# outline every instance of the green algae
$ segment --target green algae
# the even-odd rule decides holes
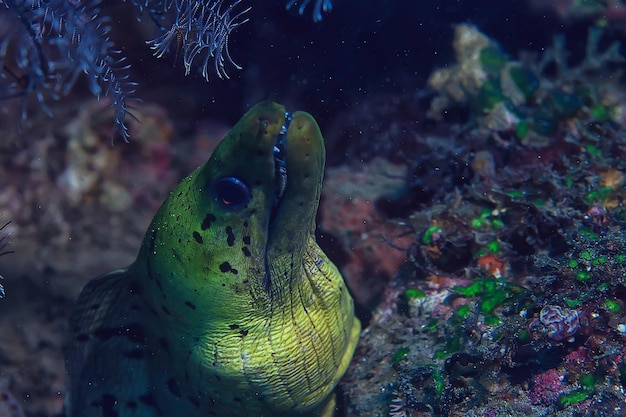
[[[603,186],[591,191],[584,196],[583,200],[587,205],[591,206],[599,203],[604,202],[612,196],[615,190],[610,187]]]
[[[500,229],[504,227],[504,224],[502,220],[497,217],[499,216],[492,214],[491,210],[485,208],[481,212],[480,216],[470,219],[470,226],[473,228],[480,228],[483,226],[487,226],[491,227],[495,229]]]
[[[485,82],[482,86],[476,97],[476,107],[480,113],[487,113],[495,107],[500,102],[507,100],[501,88],[499,79],[496,79]]]
[[[597,378],[594,374],[590,373],[587,373],[580,376],[580,383],[583,388],[590,390],[594,389],[597,383]]]
[[[518,65],[512,65],[509,70],[509,74],[517,87],[527,100],[529,98],[539,89],[540,81],[534,72],[526,67]]]
[[[495,254],[499,254],[500,252],[500,243],[496,240],[488,242],[487,244],[487,248],[491,253]]]
[[[579,307],[584,303],[580,300],[576,299],[564,298],[564,301],[568,307],[573,308]]]
[[[598,240],[599,237],[598,234],[591,231],[585,228],[580,228],[582,229],[579,229],[580,234],[586,238],[592,241],[594,241]]]
[[[580,388],[560,395],[557,400],[557,406],[561,409],[576,405],[588,399],[593,394],[598,382],[598,377],[592,373],[583,373],[579,378]]]
[[[462,318],[467,318],[471,310],[471,306],[467,304],[464,304],[457,309],[457,314]]]
[[[432,377],[434,382],[435,388],[435,392],[439,398],[442,395],[445,387],[445,377],[443,373],[438,369],[437,368],[433,370]]]
[[[529,342],[531,340],[529,332],[526,330],[520,330],[517,335],[518,338],[520,342],[525,343]]]
[[[424,235],[422,239],[422,243],[427,245],[432,243],[433,241],[433,235],[442,231],[442,227],[435,225],[428,227],[424,233]]]
[[[611,299],[606,299],[603,305],[609,312],[614,313],[618,313],[622,311],[622,306],[617,300]]]
[[[596,120],[602,122],[609,120],[611,116],[611,113],[607,107],[600,104],[595,104],[590,110],[591,112],[591,116]]]
[[[586,400],[591,395],[591,391],[585,388],[582,388],[560,395],[557,400],[557,404],[559,408],[566,408],[580,403]]]
[[[510,302],[514,302],[525,289],[517,285],[511,283],[503,279],[487,278],[480,278],[466,286],[457,286],[453,287],[454,291],[467,298],[477,297],[479,311],[484,316],[483,321],[486,325],[494,326],[501,323],[500,317],[496,314],[496,310],[500,307]],[[460,308],[457,311],[459,317],[465,318],[470,312]]]
[[[515,131],[516,137],[519,139],[523,139],[528,135],[530,131],[530,127],[528,123],[526,121],[522,120],[516,124]]]
[[[591,144],[587,144],[585,147],[586,151],[592,156],[598,158],[602,158],[603,154],[601,150],[598,146]]]
[[[481,50],[480,53],[479,59],[482,66],[489,71],[495,73],[502,69],[508,61],[507,57],[500,51],[500,49],[494,46],[490,46]]]
[[[393,363],[398,363],[402,361],[408,354],[411,350],[407,347],[400,347],[394,354],[391,359]]]
[[[483,280],[477,280],[471,284],[467,286],[462,286],[452,287],[455,291],[466,297],[473,297],[483,293],[484,289],[484,284]]]
[[[447,341],[445,347],[435,352],[434,359],[441,360],[445,359],[451,355],[461,350],[461,339],[458,337],[450,337]]]
[[[415,288],[410,288],[405,290],[404,294],[405,296],[408,300],[419,299],[426,297],[426,293],[422,290]]]

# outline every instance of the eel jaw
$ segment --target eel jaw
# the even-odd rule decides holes
[[[271,209],[268,228],[268,239],[271,234],[274,227],[276,217],[287,183],[287,163],[286,158],[287,138],[287,134],[292,118],[292,114],[285,110],[284,121],[279,132],[276,136],[273,150],[274,158],[274,169],[275,173],[274,182],[274,196]],[[263,280],[263,289],[270,295],[272,282],[269,265],[267,248],[264,257],[265,272]]]
[[[279,205],[287,183],[287,163],[286,158],[287,136],[287,132],[292,119],[292,114],[286,110],[284,118],[284,122],[276,138],[273,150],[274,155],[275,183],[275,193],[272,208],[271,218],[273,218],[277,208]]]

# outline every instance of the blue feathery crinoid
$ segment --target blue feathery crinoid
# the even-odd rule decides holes
[[[110,96],[115,110],[115,124],[125,141],[129,138],[126,116],[130,115],[128,101],[134,90],[136,83],[129,81],[126,71],[128,67],[108,36],[110,30],[109,19],[100,13],[101,0],[0,0],[0,111],[16,101],[21,104],[22,121],[27,121],[29,104],[34,97],[44,112],[51,114],[46,102],[51,99],[58,99],[69,94],[79,77],[85,76],[92,94]],[[161,31],[161,35],[149,43],[159,58],[173,46],[182,51],[186,72],[189,73],[196,57],[202,57],[200,66],[203,76],[208,79],[212,62],[215,72],[222,78],[227,77],[226,65],[230,64],[237,68],[229,53],[228,40],[230,33],[245,21],[242,17],[249,9],[238,12],[234,10],[241,0],[236,0],[225,5],[224,0],[130,0],[141,12],[146,11]]]
[[[5,232],[6,227],[10,224],[10,221],[4,223],[4,225],[0,226],[0,256],[8,254],[13,253],[13,251],[6,249],[10,244],[9,240],[8,240],[11,234],[10,232]],[[0,298],[4,298],[5,294],[3,286],[0,283]],[[0,275],[0,280],[4,278]]]
[[[321,21],[323,17],[322,12],[329,13],[332,9],[332,0],[315,0],[313,8],[313,21],[317,22]],[[289,0],[285,8],[289,9],[295,5],[300,4],[298,12],[301,16],[310,2],[311,4],[311,0]]]
[[[0,111],[8,109],[8,103],[21,103],[22,121],[27,121],[29,104],[35,99],[43,111],[50,114],[46,101],[68,95],[79,77],[86,77],[91,92],[97,96],[105,95],[111,97],[115,112],[115,124],[125,141],[129,138],[126,117],[130,115],[128,102],[137,84],[128,80],[128,67],[108,36],[110,29],[109,18],[100,14],[101,0],[0,0]],[[213,70],[220,78],[228,78],[227,67],[240,68],[231,57],[228,43],[231,32],[248,20],[245,15],[251,8],[240,9],[241,0],[129,0],[139,12],[138,19],[147,14],[156,25],[160,34],[148,43],[158,58],[172,50],[182,55],[186,73],[190,73],[195,61],[205,80]],[[333,6],[331,0],[315,0],[313,7],[313,21],[321,21],[323,12],[329,12]],[[298,10],[301,15],[312,0],[288,0],[287,9],[299,4]]]
[[[1,226],[0,227],[0,256],[5,255],[14,252],[8,249],[7,249],[10,244],[9,237],[10,239],[11,233],[9,232],[4,231],[7,227],[11,222],[12,221],[7,221]]]
[[[162,29],[162,34],[155,39],[148,42],[157,57],[161,57],[175,45],[177,54],[182,52],[186,75],[190,73],[194,60],[199,56],[201,73],[207,81],[210,73],[210,63],[212,62],[216,73],[221,78],[228,78],[225,64],[229,64],[240,70],[240,68],[231,57],[228,46],[229,36],[234,29],[247,21],[243,16],[250,8],[239,11],[235,11],[241,0],[237,0],[225,6],[223,0],[206,1],[186,0],[165,0],[165,3],[156,0],[156,5],[164,8],[164,14],[159,14],[153,0],[147,0],[139,7],[148,9],[153,17],[165,16],[171,7],[176,11],[170,26]]]
[[[134,88],[134,83],[128,81],[123,60],[113,46],[108,36],[110,28],[106,18],[99,14],[100,0],[0,0],[0,104],[5,105],[8,101],[21,100],[23,121],[27,119],[27,108],[30,97],[35,97],[44,111],[50,113],[45,103],[49,98],[58,99],[68,94],[80,76],[84,75],[93,94],[97,96],[106,95],[111,97],[115,110],[115,123],[123,138],[128,140],[128,131],[125,121],[128,111],[127,101]]]

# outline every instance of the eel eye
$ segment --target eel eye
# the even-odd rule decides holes
[[[215,199],[225,207],[233,210],[242,208],[246,206],[251,198],[248,186],[241,180],[235,177],[223,177],[215,181],[212,186],[212,193]]]

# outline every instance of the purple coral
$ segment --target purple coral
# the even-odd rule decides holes
[[[529,393],[529,397],[533,405],[539,405],[548,406],[554,403],[563,390],[562,377],[556,370],[552,369],[536,376],[533,380],[533,388]]]
[[[566,339],[576,334],[580,327],[579,315],[577,311],[552,305],[548,305],[543,307],[540,313],[540,321],[548,328],[548,335],[551,339],[559,341]]]

